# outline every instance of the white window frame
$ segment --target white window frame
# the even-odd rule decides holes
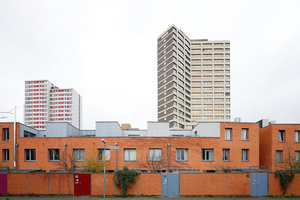
[[[249,134],[248,133],[249,129],[247,128],[242,128],[242,140],[244,141],[248,141],[249,139]]]
[[[242,149],[242,161],[249,161],[249,149]]]
[[[188,161],[188,149],[176,149],[176,161]]]
[[[75,162],[80,161],[85,161],[85,149],[73,149],[73,158]]]
[[[162,149],[156,148],[158,149],[153,148],[151,149],[149,149],[149,161],[162,161]]]
[[[230,149],[223,149],[223,161],[230,161]],[[226,151],[228,151],[228,155],[226,155]],[[227,157],[228,157],[228,158],[227,159]]]
[[[202,149],[201,152],[202,161],[214,161],[214,149]]]
[[[282,163],[283,161],[283,151],[281,150],[276,150],[276,162],[278,163]]]
[[[3,139],[4,141],[8,141],[9,139],[9,128],[3,128]]]
[[[48,157],[49,161],[60,161],[60,149],[48,149]]]
[[[105,155],[105,160],[107,161],[110,160],[110,149],[105,149],[105,154],[104,153],[104,149],[103,148],[101,149],[102,148],[98,149],[98,157],[99,161],[104,161],[104,156],[102,155]]]
[[[300,142],[300,131],[295,131],[295,142]]]
[[[36,161],[36,149],[25,149],[25,161]]]
[[[232,140],[232,129],[230,128],[225,128],[225,140]]]
[[[278,142],[285,142],[285,131],[283,130],[279,130],[278,133]]]
[[[136,161],[136,149],[124,149],[124,161]]]
[[[3,149],[3,160],[4,162],[8,162],[9,160],[9,149]]]
[[[295,161],[296,163],[300,163],[300,151],[295,151]]]

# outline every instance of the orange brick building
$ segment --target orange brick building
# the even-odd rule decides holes
[[[269,166],[270,170],[274,171],[277,169],[285,169],[285,164],[289,163],[294,164],[296,162],[300,162],[300,124],[271,124],[261,128],[260,133],[259,142],[260,166]]]
[[[123,130],[117,122],[96,122],[96,130],[92,131],[85,131],[79,130],[66,123],[47,123],[46,127],[46,131],[39,131],[31,128],[19,123],[16,126],[16,169],[39,169],[48,171],[58,169],[59,160],[66,155],[77,159],[76,165],[86,165],[86,158],[92,154],[93,148],[99,150],[101,155],[106,155],[109,161],[107,169],[112,171],[121,168],[125,165],[131,168],[139,168],[142,170],[148,170],[141,165],[149,161],[166,166],[179,166],[183,169],[187,169],[195,171],[214,171],[219,170],[223,167],[228,166],[232,168],[249,168],[249,166],[259,166],[259,127],[258,123],[199,123],[193,130],[169,130],[168,123],[160,122],[148,122],[148,130],[141,130],[133,129]],[[14,162],[13,149],[14,143],[13,138],[13,123],[0,123],[1,137],[1,152],[0,159],[3,160],[2,166],[8,166],[14,169]],[[112,149],[104,152],[101,139],[106,139],[106,146],[113,146],[118,145],[118,150]],[[8,139],[5,138],[8,130]]]

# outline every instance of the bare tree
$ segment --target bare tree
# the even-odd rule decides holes
[[[161,150],[160,148],[160,153],[155,152],[154,148],[152,151],[150,148],[149,152],[150,150],[149,155],[147,152],[146,155],[139,160],[137,160],[138,164],[144,169],[148,169],[146,170],[152,173],[154,173],[159,171],[161,167],[162,166],[167,164],[167,159],[162,156]]]
[[[291,143],[286,143],[283,149],[275,152],[275,156],[273,159],[267,158],[274,166],[276,170],[282,170],[291,171],[300,172],[300,158],[295,154],[296,152]]]
[[[73,172],[74,166],[75,166],[76,158],[75,160],[73,154],[69,153],[66,153],[65,150],[62,150],[62,154],[63,155],[59,156],[59,162],[57,162],[58,168],[58,169],[67,171],[68,172]]]
[[[218,161],[217,163],[216,161],[213,167],[217,170],[222,172],[227,173],[233,172],[236,168],[236,166],[232,164],[227,164],[221,163]]]

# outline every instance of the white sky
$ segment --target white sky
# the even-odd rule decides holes
[[[8,111],[17,105],[17,121],[23,122],[23,110],[25,87],[25,80],[34,80],[47,79],[60,88],[74,88],[83,98],[83,129],[95,129],[95,121],[116,121],[120,123],[131,123],[132,127],[146,128],[148,121],[157,121],[157,37],[173,23],[191,39],[231,40],[231,118],[242,117],[243,121],[255,122],[263,118],[285,123],[300,123],[300,1],[277,0],[265,1],[223,1],[176,1],[172,0],[168,1],[115,1],[35,0],[18,1],[12,0],[0,0],[0,111]],[[7,115],[8,119],[0,119],[0,121],[13,121],[13,115]]]

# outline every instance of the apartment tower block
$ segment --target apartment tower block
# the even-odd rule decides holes
[[[73,89],[61,89],[56,86],[48,80],[34,80],[30,81],[25,81],[25,94],[24,117],[24,124],[33,128],[40,130],[46,130],[46,122],[67,122],[71,124],[78,129],[82,129],[82,97]]]
[[[230,53],[230,40],[210,41],[206,39],[190,39],[179,29],[174,25],[172,25],[158,37],[157,42],[158,80],[158,121],[166,121],[170,122],[170,128],[179,129],[192,129],[197,122],[226,122],[230,121]]]

